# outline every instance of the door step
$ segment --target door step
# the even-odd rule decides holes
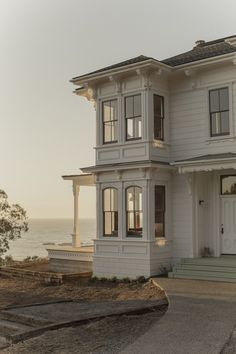
[[[173,271],[168,274],[169,278],[189,279],[193,279],[213,281],[232,282],[236,282],[236,257],[222,257],[216,258],[210,257],[212,258],[185,258],[183,259],[173,267]]]

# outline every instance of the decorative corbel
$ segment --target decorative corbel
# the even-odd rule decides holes
[[[156,71],[155,70],[155,74],[158,76],[161,76],[163,74],[163,70],[164,69],[160,68]]]
[[[188,190],[189,195],[192,195],[193,191],[193,178],[192,173],[190,173],[192,174],[188,173],[184,175],[186,179]]]
[[[152,83],[150,79],[150,75],[148,73],[144,73],[146,74],[143,74],[144,86],[145,89],[150,89],[152,85]]]
[[[146,176],[146,168],[142,167],[143,168],[139,168],[140,171],[142,175],[140,176],[143,178],[147,177]]]
[[[120,170],[115,170],[116,175],[117,173],[118,179],[118,180],[122,180],[122,171]]]

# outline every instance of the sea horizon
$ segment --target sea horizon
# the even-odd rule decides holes
[[[10,250],[4,255],[12,256],[16,260],[23,260],[28,257],[38,256],[43,258],[47,256],[46,245],[52,244],[71,243],[72,239],[73,225],[73,218],[28,218],[29,226],[29,232],[22,234],[22,238],[10,242]],[[80,231],[81,243],[85,245],[92,244],[92,240],[95,238],[96,224],[96,219],[92,218],[80,218]]]

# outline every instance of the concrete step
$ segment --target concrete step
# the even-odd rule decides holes
[[[230,267],[235,267],[236,269],[236,257],[234,256],[230,256],[226,257],[215,257],[197,258],[185,258],[181,259],[180,264],[188,264],[205,265],[220,266],[225,267],[229,266]]]
[[[174,266],[173,270],[174,272],[178,272],[180,270],[186,270],[190,271],[194,270],[201,271],[218,272],[231,273],[236,275],[236,267],[213,265],[215,266],[211,265],[193,264],[183,263],[185,264],[178,264]]]
[[[179,275],[194,276],[201,276],[203,275],[209,277],[216,278],[216,277],[228,279],[235,279],[236,282],[236,272],[234,273],[219,271],[215,272],[214,270],[210,271],[205,270],[201,271],[197,269],[190,269],[192,270],[184,269],[177,269],[177,270],[173,272],[175,276]]]
[[[236,279],[231,279],[223,277],[224,278],[217,277],[205,276],[204,274],[200,275],[189,275],[177,274],[179,275],[173,274],[172,278],[183,279],[201,280],[211,281],[228,282],[232,283],[236,283]]]
[[[236,282],[236,256],[226,256],[224,257],[188,258],[183,258],[180,263],[178,263],[173,267],[173,271],[169,273],[168,277],[172,278],[193,279],[216,281]]]

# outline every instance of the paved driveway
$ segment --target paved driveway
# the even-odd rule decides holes
[[[220,283],[214,282],[198,281],[156,278],[156,281],[166,290],[170,303],[169,309],[165,316],[136,341],[124,349],[121,354],[157,354],[199,354],[236,353],[235,338],[233,331],[236,324],[236,284]]]

